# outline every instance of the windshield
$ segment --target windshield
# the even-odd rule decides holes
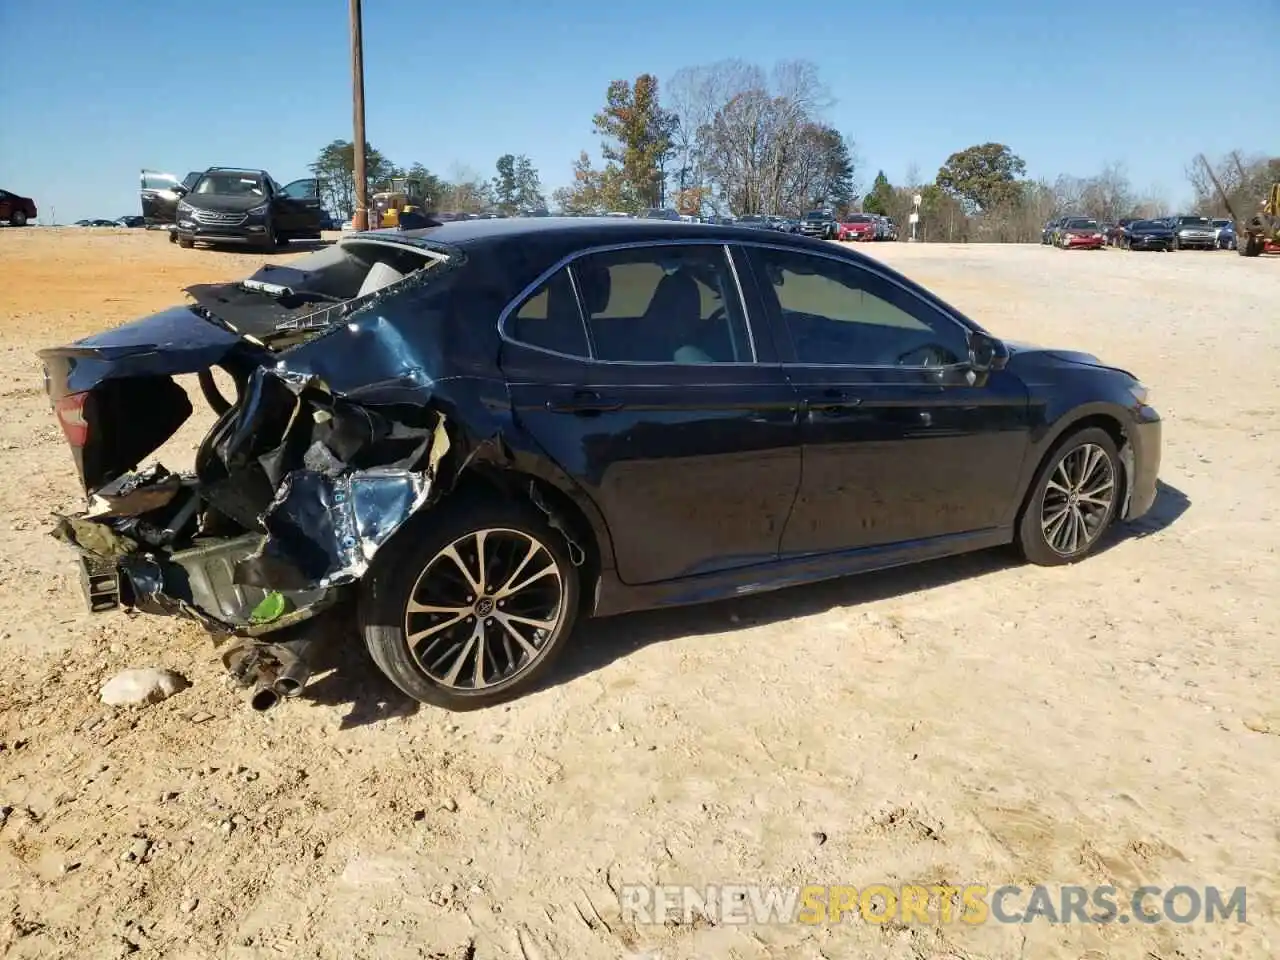
[[[812,211],[807,213],[805,219],[808,220],[823,220],[827,219],[827,214],[822,211]]]
[[[1066,229],[1089,230],[1095,230],[1099,229],[1097,220],[1078,218],[1069,220],[1066,225]]]
[[[197,183],[192,193],[204,195],[259,197],[265,196],[263,180],[259,175],[248,172],[231,172],[221,171],[206,173]]]
[[[1209,226],[1211,222],[1205,217],[1185,216],[1178,219],[1179,225],[1186,226]]]
[[[844,222],[848,223],[858,223],[860,224],[873,222],[869,216],[861,215],[849,215]]]
[[[1130,223],[1130,229],[1139,230],[1167,229],[1163,223],[1153,220],[1141,220]]]
[[[1232,224],[1231,219],[1220,218],[1212,220],[1213,227],[1219,227],[1219,228],[1228,226]]]

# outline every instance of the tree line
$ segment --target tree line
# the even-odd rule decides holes
[[[1135,189],[1122,164],[1109,162],[1095,175],[1029,179],[1025,161],[1004,143],[975,144],[951,154],[932,178],[922,177],[914,164],[897,185],[880,169],[865,194],[860,192],[860,160],[853,137],[830,124],[827,113],[835,103],[815,64],[804,60],[781,61],[770,69],[735,59],[681,69],[663,86],[653,74],[611,81],[591,125],[598,141],[598,160],[584,148],[572,166],[571,182],[551,193],[551,206],[565,214],[637,213],[653,207],[672,208],[685,215],[739,216],[764,214],[797,217],[812,209],[883,214],[895,218],[905,239],[914,196],[920,195],[918,235],[921,240],[1035,242],[1048,219],[1071,214],[1109,220],[1190,212],[1208,216],[1227,216],[1226,207],[1199,159],[1185,169],[1195,197],[1189,211],[1173,210],[1159,191]],[[432,206],[440,211],[518,213],[546,208],[540,177],[527,156],[506,154],[498,159],[491,179],[462,167],[445,179],[416,164],[402,169],[369,146],[366,163],[372,185],[394,176],[416,176],[425,182]],[[1252,156],[1236,150],[1209,165],[1238,213],[1254,210],[1272,182],[1280,181],[1280,157]],[[351,143],[337,139],[322,149],[311,169],[322,181],[330,208],[347,217],[355,201]]]
[[[486,179],[470,168],[458,166],[448,178],[433,173],[420,163],[399,166],[370,144],[366,144],[365,157],[370,203],[374,192],[388,186],[390,179],[404,177],[415,178],[422,183],[427,205],[434,210],[474,213],[491,211],[510,216],[545,209],[546,204],[539,173],[526,155],[504,154],[496,160],[494,177]],[[327,208],[341,219],[351,218],[355,206],[356,182],[354,170],[354,144],[338,138],[323,147],[308,168],[321,183],[321,197]]]

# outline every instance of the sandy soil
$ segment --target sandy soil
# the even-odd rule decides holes
[[[84,614],[69,552],[46,535],[50,511],[78,506],[71,460],[43,396],[35,350],[179,301],[182,285],[244,275],[258,258],[178,248],[142,231],[0,230],[0,740],[0,956],[19,958],[471,957],[581,960],[622,956],[780,958],[1259,958],[1280,955],[1280,734],[1276,505],[1280,492],[1280,264],[1216,254],[1067,253],[1043,247],[866,246],[1008,337],[1087,349],[1144,377],[1166,419],[1162,496],[1153,512],[1084,564],[1059,570],[1019,566],[997,552],[716,605],[587,623],[553,684],[503,710],[456,716],[414,707],[378,676],[354,638],[302,699],[258,716],[227,686],[209,641],[195,628],[162,619]],[[703,923],[632,927],[618,915],[619,882],[1091,884],[1248,887],[1248,923],[1126,925],[737,926]],[[136,711],[101,706],[97,687],[123,667],[177,668],[195,685],[164,703]],[[201,431],[193,423],[163,455],[176,468]]]

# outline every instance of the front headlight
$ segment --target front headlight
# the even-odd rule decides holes
[[[195,208],[190,204],[184,200],[181,200],[177,206],[177,210],[181,213],[193,213]]]
[[[247,213],[250,216],[262,216],[266,215],[269,209],[269,204],[265,203],[248,210]]]
[[[1138,406],[1150,406],[1150,392],[1149,388],[1139,382],[1136,381],[1129,386],[1129,391]]]

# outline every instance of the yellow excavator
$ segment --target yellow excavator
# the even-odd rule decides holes
[[[1280,253],[1280,181],[1274,182],[1267,187],[1257,211],[1251,214],[1246,210],[1236,211],[1208,161],[1201,154],[1198,159],[1223,202],[1234,223],[1237,251],[1241,256],[1256,257],[1263,253]],[[1247,182],[1247,176],[1238,156],[1232,155],[1242,183]]]
[[[374,215],[371,224],[373,228],[394,228],[402,226],[409,227],[427,219],[426,207],[429,199],[426,194],[423,181],[408,177],[395,177],[385,182],[373,196]]]

